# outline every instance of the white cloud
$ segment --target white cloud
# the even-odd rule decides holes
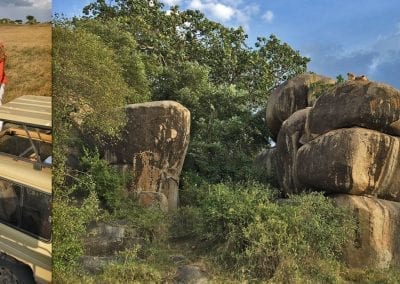
[[[233,16],[237,13],[236,9],[232,6],[224,4],[218,1],[212,0],[191,0],[188,6],[189,9],[198,10],[199,10],[209,15],[217,20],[223,21],[227,21],[231,20]]]
[[[47,8],[51,7],[51,1],[49,0],[36,0],[32,1],[34,7],[43,8]]]
[[[195,10],[199,10],[212,20],[233,26],[242,26],[245,30],[249,30],[249,24],[253,17],[259,14],[260,8],[258,4],[254,3],[249,3],[249,1],[237,0],[179,0],[185,8]]]
[[[210,3],[208,9],[210,10],[211,14],[215,16],[215,17],[224,21],[230,20],[235,13],[235,11],[232,7],[219,3],[215,3],[217,4]]]
[[[250,4],[252,5],[245,6],[245,7],[241,9],[237,9],[236,14],[236,19],[239,24],[244,27],[245,30],[249,30],[249,23],[254,16],[258,14],[260,9],[258,5],[254,4]]]
[[[274,17],[274,15],[272,11],[271,10],[267,10],[262,16],[262,19],[268,23],[271,23],[273,21]]]
[[[198,10],[203,10],[204,8],[204,4],[200,1],[202,0],[192,0],[189,5],[188,7],[189,9]]]
[[[323,74],[334,77],[339,74],[344,74],[351,72],[360,75],[365,74],[370,80],[384,82],[400,88],[400,78],[398,74],[400,63],[400,36],[399,27],[395,26],[391,31],[384,35],[380,35],[376,39],[364,44],[362,47],[352,48],[346,45],[318,44],[314,43],[307,47],[303,48],[302,54],[308,54],[312,59],[309,65],[310,70]]]
[[[181,2],[181,0],[162,0],[163,3],[170,6],[179,5]]]
[[[395,31],[395,35],[400,35],[400,22],[396,24],[396,29],[398,30]]]
[[[375,43],[371,47],[367,48],[372,51],[372,50],[376,52],[375,57],[371,61],[369,68],[369,73],[373,73],[377,71],[380,66],[400,59],[400,33],[397,29],[393,34],[378,37]]]

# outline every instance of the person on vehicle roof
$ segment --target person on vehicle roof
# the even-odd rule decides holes
[[[2,103],[3,96],[4,94],[5,86],[7,82],[7,77],[5,73],[6,55],[4,46],[0,41],[0,106]]]

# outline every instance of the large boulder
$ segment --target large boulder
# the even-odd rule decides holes
[[[362,128],[350,128],[331,131],[315,139],[304,145],[298,150],[296,160],[296,166],[297,178],[303,187],[321,190],[333,193],[345,193],[357,195],[373,195],[383,199],[400,201],[400,138],[392,136],[375,131]]]
[[[344,251],[344,259],[348,266],[354,268],[379,268],[400,267],[400,207],[400,203],[361,196],[354,196],[341,194],[332,198],[338,206],[342,206],[350,209],[353,213],[356,220],[357,228],[355,234],[354,239],[349,242]]]
[[[394,135],[400,135],[400,91],[386,84],[367,81],[348,81],[339,85],[320,97],[316,102],[309,115],[307,123],[307,127],[314,137],[335,129],[358,126]]]
[[[134,179],[131,189],[136,192],[156,192],[161,193],[168,199],[168,208],[173,209],[177,208],[178,198],[178,190],[179,178],[184,161],[189,141],[190,131],[190,111],[177,102],[169,101],[157,101],[139,104],[133,104],[126,106],[127,122],[126,126],[122,134],[123,138],[121,142],[114,146],[109,146],[106,151],[106,159],[112,164],[119,166],[128,165],[132,166],[132,175]]]
[[[295,169],[297,152],[301,145],[300,140],[304,133],[304,127],[307,116],[311,108],[305,108],[294,113],[283,123],[277,139],[277,154],[276,165],[278,182],[282,190],[285,194],[289,194],[298,193],[301,189],[296,177],[297,177]]]
[[[270,95],[267,103],[266,118],[266,122],[273,139],[276,141],[277,136],[283,122],[292,114],[298,110],[303,109],[314,104],[317,96],[316,90],[320,88],[309,88],[313,86],[328,84],[335,84],[335,81],[327,77],[309,73],[305,73],[297,76],[287,81],[275,89]]]

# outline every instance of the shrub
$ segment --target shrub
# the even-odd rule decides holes
[[[119,207],[121,203],[124,187],[124,180],[122,175],[114,168],[108,165],[107,161],[101,159],[97,150],[91,152],[84,148],[84,154],[81,158],[81,164],[83,172],[78,179],[80,179],[80,183],[91,182],[94,184],[94,188],[101,202],[108,210],[112,211]],[[85,186],[81,186],[80,191],[85,191]]]
[[[333,203],[326,197],[319,193],[313,193],[290,197],[289,199],[277,202],[275,199],[276,193],[269,188],[258,184],[236,185],[229,184],[207,185],[202,184],[199,188],[194,187],[190,190],[203,190],[203,200],[193,207],[188,206],[179,210],[175,223],[174,237],[193,237],[210,251],[210,246],[214,246],[213,252],[215,259],[223,268],[231,271],[240,277],[263,279],[273,278],[277,282],[290,282],[304,280],[330,282],[337,280],[339,276],[341,267],[339,260],[342,248],[344,244],[354,231],[354,223],[351,215],[343,209],[335,207]]]
[[[108,283],[112,284],[117,283],[161,283],[162,278],[160,272],[153,267],[144,263],[139,263],[135,263],[119,264],[113,264],[107,267],[104,272],[101,276],[98,283]]]
[[[127,227],[131,229],[131,233],[145,241],[147,243],[157,243],[165,241],[168,237],[169,223],[168,215],[156,207],[142,208],[139,206],[135,197],[129,196],[120,203],[109,217],[112,220],[123,220]]]
[[[342,277],[351,283],[362,283],[391,284],[398,283],[400,278],[400,270],[397,268],[388,268],[384,269],[346,269],[343,274],[345,275]]]
[[[98,36],[80,28],[75,28],[69,21],[56,20],[53,30],[53,84],[55,119],[55,125],[60,128],[65,128],[69,123],[75,124],[84,135],[80,135],[91,139],[100,145],[109,137],[116,138],[125,122],[125,116],[123,111],[117,111],[125,105],[125,98],[130,97],[133,91],[124,80],[122,68],[116,60],[117,54],[105,44]]]
[[[321,194],[311,193],[292,197],[281,205],[275,204],[270,204],[260,209],[253,222],[243,230],[245,239],[247,243],[244,254],[237,254],[235,260],[242,265],[248,266],[249,272],[257,276],[268,277],[273,276],[276,282],[297,281],[301,279],[308,279],[314,281],[333,282],[338,279],[341,267],[339,261],[343,245],[354,231],[354,223],[351,217],[345,210],[335,207],[332,202]],[[233,238],[231,242],[236,243],[237,239]]]
[[[62,197],[56,193],[53,199],[53,228],[53,268],[55,276],[73,271],[79,257],[83,255],[84,250],[83,241],[86,231],[86,224],[93,220],[95,220],[98,215],[98,201],[96,193],[92,191],[87,198],[80,202],[74,200],[65,196]]]

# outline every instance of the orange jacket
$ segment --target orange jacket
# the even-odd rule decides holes
[[[0,85],[2,84],[6,84],[8,80],[7,79],[5,72],[5,64],[6,58],[5,49],[3,43],[0,42]]]
[[[8,81],[7,77],[4,70],[5,68],[5,60],[4,60],[0,62],[0,85],[2,84],[6,84]]]

